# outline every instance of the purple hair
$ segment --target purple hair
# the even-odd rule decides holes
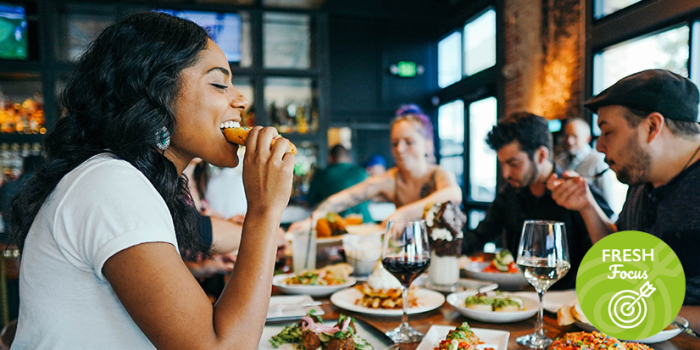
[[[396,115],[392,122],[392,126],[397,123],[404,120],[408,121],[412,121],[420,123],[421,127],[418,131],[423,137],[432,142],[434,138],[433,131],[433,126],[431,121],[429,117],[423,113],[421,109],[415,104],[406,104],[408,105],[403,105],[396,111]]]
[[[434,145],[433,125],[428,116],[424,114],[420,108],[414,104],[406,104],[408,105],[403,105],[396,111],[396,115],[391,124],[392,128],[397,122],[406,121],[413,122],[418,124],[421,126],[417,130],[423,137]],[[435,163],[435,158],[434,154],[429,154],[428,158],[431,163]]]

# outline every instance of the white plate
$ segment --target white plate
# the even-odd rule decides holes
[[[646,338],[638,340],[629,340],[619,339],[625,341],[650,344],[666,341],[680,334],[682,330],[674,325],[674,328],[667,330],[663,330],[656,334]],[[596,327],[589,323],[582,322],[578,320],[575,320],[575,324],[582,329],[590,332],[594,331],[598,331]],[[674,319],[687,327],[689,324],[687,320],[680,316],[678,316]]]
[[[267,317],[267,321],[277,321],[302,318],[311,310],[315,310],[317,315],[324,315],[324,310],[319,306],[311,306],[303,307],[298,305],[315,302],[309,295],[300,295],[298,296],[271,296]]]
[[[383,333],[374,327],[363,321],[355,318],[355,325],[359,336],[366,340],[377,350],[381,350],[393,345],[393,342]],[[265,325],[260,342],[258,346],[258,350],[271,350],[276,349],[268,342],[272,337],[278,334],[287,326],[291,325],[293,323],[282,323],[278,325]],[[283,344],[275,350],[295,350],[293,344]],[[330,326],[334,326],[337,322],[337,319],[330,321],[326,321],[323,323]]]
[[[479,280],[489,281],[497,283],[499,285],[499,289],[512,291],[515,290],[520,290],[529,284],[522,273],[493,273],[481,272],[490,264],[487,262],[471,262],[465,266],[467,277]]]
[[[543,301],[543,307],[545,310],[555,314],[564,306],[571,305],[577,302],[577,296],[575,290],[571,289],[572,290],[565,290],[547,291],[544,296]],[[516,292],[511,294],[521,297],[522,296],[537,300],[538,296],[536,292]]]
[[[507,350],[507,346],[510,334],[510,332],[477,328],[471,328],[474,333],[478,336],[483,344],[478,344],[477,349],[492,348],[495,350]],[[449,331],[455,329],[455,326],[432,325],[417,348],[415,350],[432,350],[439,345],[440,342],[445,339]]]
[[[459,311],[462,315],[475,320],[492,323],[506,323],[515,322],[527,319],[538,313],[538,301],[527,297],[516,296],[523,301],[524,310],[512,312],[494,312],[474,310],[466,307],[464,303],[467,297],[478,293],[475,291],[465,291],[451,294],[447,296],[447,302]],[[495,292],[488,292],[488,296],[494,296]],[[503,293],[504,296],[512,295],[508,293]]]
[[[372,315],[391,316],[401,316],[403,313],[402,309],[380,309],[368,308],[354,303],[361,298],[363,294],[355,288],[349,288],[337,292],[332,295],[330,299],[332,303],[338,307],[351,311]],[[415,297],[417,297],[418,306],[408,308],[408,314],[415,314],[430,311],[440,307],[444,303],[445,298],[441,293],[422,288],[415,291]]]
[[[280,289],[280,291],[286,294],[304,295],[304,294],[317,297],[320,296],[327,296],[338,290],[349,287],[355,284],[356,280],[352,277],[346,278],[346,283],[337,285],[291,285],[283,283],[284,279],[297,275],[293,273],[291,274],[287,274],[274,276],[273,279],[272,284]]]

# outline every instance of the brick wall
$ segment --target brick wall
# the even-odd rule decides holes
[[[505,64],[502,72],[505,79],[505,115],[524,110],[538,114],[550,119],[563,119],[580,115],[581,111],[583,63],[581,34],[582,22],[581,7],[585,0],[505,0]]]

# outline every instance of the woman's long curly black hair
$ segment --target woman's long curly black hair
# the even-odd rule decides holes
[[[199,55],[207,46],[208,36],[204,29],[190,21],[157,12],[147,12],[128,16],[103,31],[82,56],[62,95],[65,112],[45,141],[46,165],[29,180],[12,205],[10,222],[11,240],[22,249],[33,221],[46,199],[66,174],[94,155],[107,152],[127,161],[144,174],[164,199],[173,218],[178,244],[184,258],[190,258],[197,254],[208,251],[208,247],[203,246],[196,227],[196,210],[192,207],[185,177],[179,175],[174,165],[156,148],[157,136],[164,126],[172,136],[176,123],[174,112],[176,99],[179,93],[181,72],[196,63]]]

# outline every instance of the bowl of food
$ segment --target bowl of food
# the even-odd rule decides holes
[[[495,292],[480,293],[476,291],[465,291],[448,295],[446,301],[463,315],[472,319],[492,323],[504,323],[515,322],[527,319],[535,315],[538,311],[538,301],[527,297],[511,295],[507,293]]]
[[[523,275],[516,266],[512,255],[509,251],[504,249],[497,253],[491,261],[481,261],[477,260],[467,263],[464,268],[466,272],[467,277],[474,279],[488,281],[497,283],[500,290],[512,291],[521,290],[529,284]]]

